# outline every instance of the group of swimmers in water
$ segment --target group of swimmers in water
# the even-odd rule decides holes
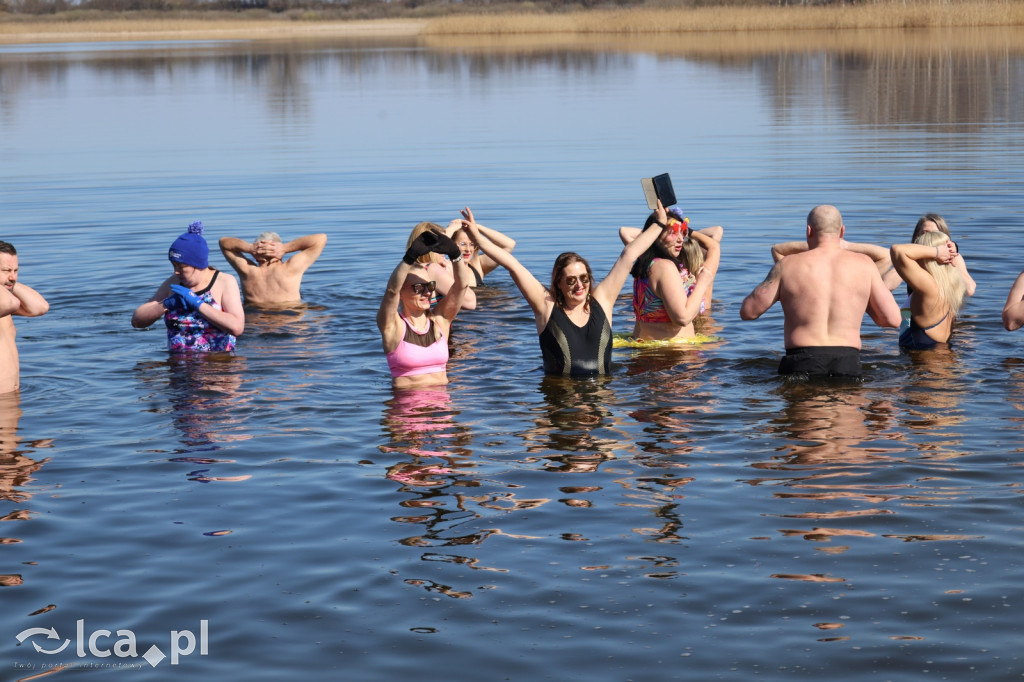
[[[546,374],[584,376],[610,373],[613,306],[630,274],[633,280],[634,340],[684,342],[699,338],[694,322],[709,313],[724,231],[720,225],[694,230],[679,209],[658,203],[642,228],[622,227],[618,235],[625,246],[605,278],[597,282],[586,259],[570,251],[556,257],[549,284],[542,283],[511,254],[517,242],[499,231],[479,224],[468,207],[445,228],[432,222],[417,224],[409,238],[405,255],[390,276],[376,318],[395,388],[414,388],[446,384],[452,321],[461,310],[476,308],[475,288],[496,268],[505,267],[533,312]],[[976,286],[942,216],[927,213],[917,223],[910,243],[884,247],[847,241],[841,215],[835,207],[822,204],[808,213],[805,239],[772,246],[775,263],[768,275],[743,301],[739,314],[744,320],[757,319],[777,301],[783,306],[785,352],[778,373],[849,377],[860,376],[860,327],[866,312],[878,326],[900,328],[899,346],[915,351],[946,345],[966,297],[974,294]],[[299,303],[302,276],[325,249],[326,234],[307,235],[284,243],[276,233],[266,232],[250,243],[230,236],[220,239],[220,249],[241,280],[211,267],[202,222],[195,222],[171,244],[168,254],[173,272],[133,314],[131,326],[144,329],[163,317],[170,351],[180,353],[231,352],[245,327],[245,306],[286,307]],[[17,250],[0,240],[0,394],[18,390],[21,381],[13,315],[32,317],[46,313],[50,306],[38,292],[18,280]],[[1024,326],[1024,271],[1011,287],[1001,318],[1007,331]],[[902,311],[891,292],[906,281],[909,296]]]
[[[684,342],[699,338],[693,322],[710,311],[713,284],[720,260],[721,225],[694,231],[677,207],[666,208],[659,203],[641,228],[621,228],[622,252],[604,279],[597,282],[587,261],[573,251],[560,254],[553,265],[550,284],[543,284],[511,254],[516,242],[496,230],[479,225],[468,208],[446,228],[434,223],[420,223],[409,237],[406,254],[390,276],[376,319],[395,388],[419,388],[447,383],[448,341],[453,320],[461,308],[477,306],[473,290],[494,267],[504,267],[533,311],[546,374],[584,376],[610,373],[613,306],[629,274],[633,279],[634,340]],[[861,325],[865,312],[881,327],[901,328],[899,345],[911,351],[946,346],[966,296],[973,295],[976,286],[942,216],[928,213],[917,222],[911,243],[884,247],[847,241],[841,214],[834,206],[821,205],[809,212],[805,240],[772,246],[775,263],[767,277],[742,301],[741,319],[757,319],[777,301],[783,307],[785,352],[778,373],[854,378],[860,376]],[[1002,316],[1008,331],[1024,325],[1024,272],[1011,290]],[[891,292],[904,281],[909,295],[902,310]]]

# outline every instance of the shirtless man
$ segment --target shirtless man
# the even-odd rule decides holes
[[[900,308],[884,283],[875,264],[869,256],[844,249],[842,245],[845,230],[840,213],[834,206],[824,205],[813,209],[808,216],[806,236],[808,250],[787,255],[778,261],[765,279],[743,301],[739,315],[745,320],[757,319],[777,301],[781,302],[784,315],[784,339],[786,354],[779,366],[779,374],[805,373],[812,376],[860,376],[861,325],[865,311],[881,327],[898,328],[901,322]]]
[[[326,233],[303,236],[284,244],[275,232],[264,232],[251,244],[237,238],[225,237],[219,240],[220,249],[228,262],[238,273],[244,298],[246,304],[258,307],[279,307],[293,305],[301,302],[300,287],[304,273],[320,255],[327,241]],[[286,261],[282,259],[284,254],[296,253]],[[252,256],[252,261],[245,256]]]
[[[48,311],[50,305],[38,292],[18,281],[18,263],[17,252],[12,244],[0,240],[0,394],[10,393],[20,388],[20,372],[18,351],[16,345],[16,330],[13,322],[12,315],[31,317],[40,316]]]

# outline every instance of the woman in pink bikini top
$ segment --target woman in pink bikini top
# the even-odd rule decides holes
[[[451,322],[459,311],[472,276],[457,245],[442,232],[430,230],[422,233],[411,243],[403,259],[392,273],[378,311],[377,322],[395,388],[415,388],[447,384],[448,339]],[[454,271],[454,281],[447,294],[431,309],[431,296],[436,290],[436,280],[429,279],[431,272],[417,260],[428,253],[438,253],[448,256]]]

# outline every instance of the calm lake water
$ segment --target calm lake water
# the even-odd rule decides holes
[[[1024,337],[1001,329],[1000,308],[1024,261],[1024,31],[798,36],[761,46],[753,36],[555,44],[453,42],[171,43],[0,47],[0,236],[19,248],[22,280],[49,298],[47,316],[17,320],[23,387],[0,411],[0,679],[23,679],[53,666],[137,665],[131,679],[279,680],[289,677],[358,680],[732,680],[793,678],[1003,680],[1022,677]],[[618,226],[640,224],[646,213],[639,177],[669,171],[692,225],[726,227],[710,327],[723,341],[692,349],[617,349],[613,377],[590,381],[545,380],[531,314],[504,271],[489,276],[478,310],[459,315],[447,389],[395,395],[373,321],[383,286],[415,222],[451,220],[462,206],[519,241],[515,253],[543,280],[557,252],[578,250],[604,273],[619,252]],[[783,346],[779,308],[755,322],[739,321],[739,303],[770,269],[770,244],[803,236],[806,212],[820,202],[838,205],[853,240],[905,243],[920,213],[945,214],[978,285],[948,353],[900,354],[894,332],[865,325],[865,382],[855,386],[788,385],[774,374]],[[236,355],[228,361],[168,360],[163,329],[131,330],[130,314],[170,272],[166,247],[194,219],[203,219],[209,237],[327,232],[330,242],[304,282],[306,309],[250,315]],[[627,296],[612,323],[619,333],[632,328]],[[168,657],[154,667],[140,657],[153,647]]]

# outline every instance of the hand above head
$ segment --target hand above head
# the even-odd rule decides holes
[[[935,260],[941,264],[951,264],[957,254],[955,242],[948,241],[943,244],[936,247],[936,253]]]
[[[418,258],[435,250],[438,242],[438,234],[431,230],[427,230],[417,237],[409,247],[403,259],[405,263],[411,265],[416,262]]]
[[[169,286],[176,296],[187,309],[194,312],[198,312],[203,302],[202,296],[194,292],[190,289],[180,284],[173,284]]]
[[[471,223],[476,223],[471,210],[468,206],[463,209],[460,212],[465,219],[466,220]]]
[[[260,256],[271,259],[282,259],[285,252],[283,243],[275,241],[262,240],[253,243],[253,255]]]
[[[456,243],[451,238],[444,234],[436,233],[437,244],[430,250],[447,256],[452,263],[462,261],[462,253]]]
[[[657,201],[656,214],[656,222],[662,227],[666,227],[668,220],[668,214],[660,199]]]

